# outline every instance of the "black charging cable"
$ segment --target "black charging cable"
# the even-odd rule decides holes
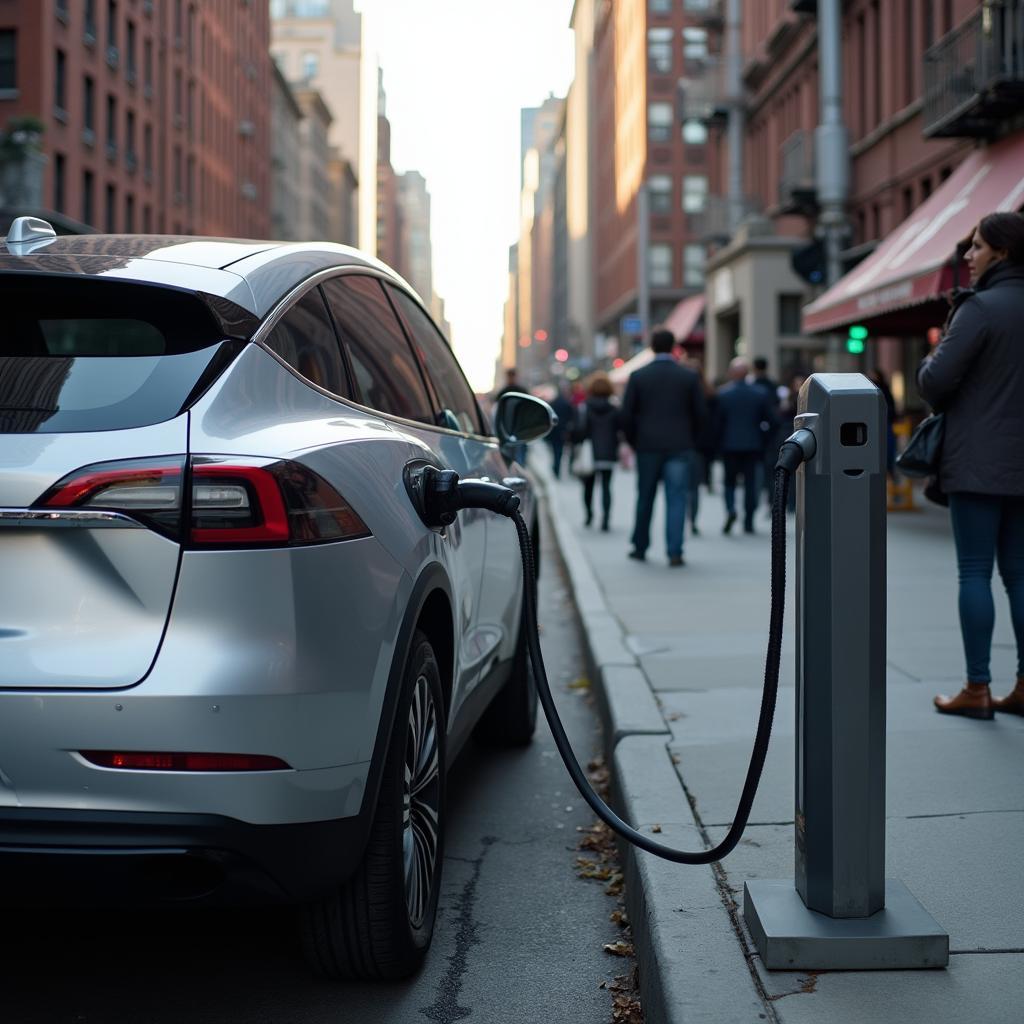
[[[529,530],[518,509],[518,497],[506,498],[499,493],[508,489],[473,481],[453,481],[451,508],[484,507],[512,518],[517,530],[523,567],[523,597],[527,644],[539,698],[560,755],[580,794],[601,821],[621,837],[641,849],[672,862],[697,865],[719,861],[734,849],[745,830],[766,758],[775,711],[781,654],[785,596],[786,546],[785,521],[791,474],[815,453],[815,436],[808,430],[799,430],[782,444],[775,469],[772,509],[771,544],[771,607],[762,699],[755,741],[734,821],[724,839],[716,847],[698,852],[680,851],[658,842],[626,823],[596,794],[578,762],[557,713],[546,674],[539,639],[533,550]]]

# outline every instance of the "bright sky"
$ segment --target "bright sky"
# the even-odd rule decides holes
[[[432,201],[432,241],[435,290],[445,299],[455,350],[475,390],[491,390],[502,330],[502,310],[507,288],[508,246],[518,238],[520,166],[520,109],[540,105],[550,92],[564,97],[573,76],[573,41],[569,23],[573,0],[515,0],[499,4],[490,0],[357,0],[357,6],[371,19],[370,32],[383,68],[388,117],[392,128],[392,162],[399,173],[416,168],[425,176]]]

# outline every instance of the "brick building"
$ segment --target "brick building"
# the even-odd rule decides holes
[[[619,336],[619,355],[628,357],[641,338],[621,332],[622,317],[640,312],[640,269],[646,270],[651,324],[663,322],[683,298],[704,289],[704,248],[695,230],[695,216],[704,210],[708,193],[706,127],[695,118],[679,119],[676,98],[680,80],[701,75],[713,60],[712,39],[706,23],[708,0],[620,0],[595,6],[593,13],[593,123],[592,163],[594,263],[594,326],[608,338]],[[648,215],[645,226],[640,224],[640,188],[647,188]],[[647,253],[641,265],[638,250],[646,236]]]
[[[147,231],[258,237],[270,235],[270,106],[269,16],[265,2],[202,3],[174,0],[40,0],[36,3],[0,0],[0,128],[13,118],[36,117],[43,123],[43,207],[107,232]]]
[[[793,272],[792,257],[814,238],[819,209],[815,141],[820,95],[816,4],[807,0],[765,0],[743,3],[742,30],[743,206],[751,215],[736,233],[708,231],[713,250],[708,269],[708,370],[717,376],[735,352],[767,356],[778,374],[800,369],[880,367],[891,374],[898,400],[914,405],[913,371],[926,348],[929,329],[941,324],[947,311],[939,290],[953,283],[949,274],[929,277],[926,288],[909,285],[915,274],[952,258],[953,243],[940,232],[955,207],[966,225],[1005,198],[978,191],[970,197],[957,176],[968,160],[984,160],[989,149],[998,156],[997,141],[1020,131],[1024,2],[1007,0],[851,0],[841,5],[842,115],[848,140],[847,232],[841,259],[846,278],[829,296]],[[920,253],[905,246],[899,272],[894,266],[875,283],[897,283],[895,292],[878,288],[836,313],[836,297],[858,279],[864,286],[878,275],[877,258],[911,224],[918,224]],[[713,131],[710,159],[713,193],[726,195],[727,138],[724,127]],[[867,325],[872,338],[862,356],[850,356],[827,337],[852,322]],[[997,49],[1006,56],[993,80],[968,82]],[[729,97],[719,96],[724,102],[710,105],[706,120],[721,126]],[[1016,83],[1016,105],[1000,90]],[[1024,164],[1017,175],[1024,184]]]

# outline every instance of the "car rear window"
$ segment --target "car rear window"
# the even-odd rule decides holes
[[[193,294],[166,288],[89,279],[40,278],[18,275],[1,275],[0,290],[0,433],[51,433],[113,430],[149,425],[177,416],[190,398],[226,364],[225,353],[237,351],[237,342],[227,342],[206,304]]]

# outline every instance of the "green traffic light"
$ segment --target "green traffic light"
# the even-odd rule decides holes
[[[869,332],[867,327],[860,325],[854,325],[849,328],[849,338],[854,341],[863,342],[869,337]],[[857,351],[863,351],[863,346]]]
[[[856,355],[862,354],[865,350],[865,343],[861,338],[854,337],[851,332],[851,336],[847,339],[846,346],[848,353]]]

